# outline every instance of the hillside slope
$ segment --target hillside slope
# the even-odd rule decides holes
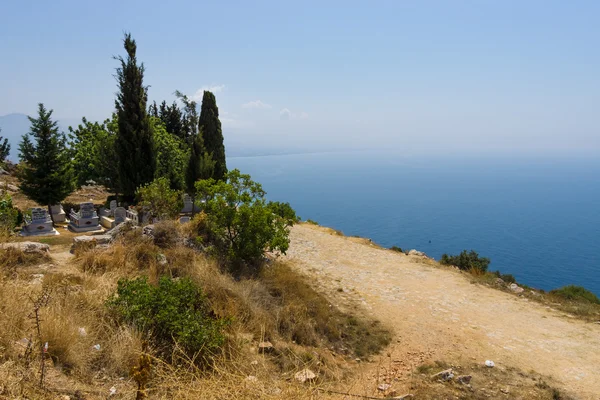
[[[314,278],[313,282],[340,304],[357,301],[367,308],[373,316],[394,327],[397,340],[388,353],[400,361],[399,385],[409,386],[411,370],[423,363],[438,360],[452,360],[482,363],[486,360],[493,360],[499,368],[517,368],[523,371],[532,371],[552,378],[566,391],[584,399],[597,399],[600,392],[600,375],[597,369],[600,364],[600,325],[571,318],[563,313],[521,297],[471,283],[467,274],[438,267],[429,260],[378,248],[366,240],[339,236],[327,229],[302,223],[292,229],[290,249],[285,257],[301,270]]]

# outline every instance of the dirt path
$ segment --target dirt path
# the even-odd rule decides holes
[[[350,299],[357,299],[377,318],[394,328],[397,340],[390,350],[394,357],[401,360],[406,374],[421,363],[436,360],[462,360],[482,363],[486,360],[492,360],[500,367],[516,367],[524,371],[532,371],[552,377],[564,389],[585,399],[600,399],[600,325],[575,320],[544,306],[510,294],[471,283],[466,275],[428,265],[422,258],[379,249],[363,239],[348,238],[333,234],[327,229],[304,224],[293,228],[291,235],[292,242],[286,258],[304,272],[315,277],[314,282],[341,304]]]

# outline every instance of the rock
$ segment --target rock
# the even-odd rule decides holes
[[[295,374],[294,377],[297,381],[302,382],[300,383],[310,382],[316,379],[316,374],[309,369],[303,369]]]
[[[49,245],[41,243],[25,241],[26,242],[12,242],[0,244],[0,249],[4,249],[11,248],[18,249],[26,253],[31,254],[36,253],[41,254],[45,254],[49,253],[50,249]]]
[[[513,283],[509,285],[509,289],[514,292],[517,293],[521,293],[525,290],[524,289],[520,287],[515,283]]]
[[[454,378],[454,374],[452,369],[446,369],[448,370],[441,371],[435,374],[430,378],[434,379],[438,379],[444,381],[449,381],[453,379]]]
[[[19,188],[17,186],[10,184],[6,182],[0,182],[0,189],[5,189],[9,191],[10,192],[18,192],[19,190]]]
[[[152,223],[151,225],[147,225],[144,227],[143,228],[142,234],[149,237],[153,239],[154,237],[154,226]]]
[[[80,327],[78,330],[80,336],[82,337],[86,337],[87,335],[86,329],[84,327]]]
[[[88,245],[92,247],[108,245],[113,239],[111,235],[103,234],[105,235],[85,236],[78,236],[73,238],[73,242],[71,248],[72,254],[78,247],[83,246],[88,246]]]
[[[423,252],[419,251],[415,249],[411,249],[408,253],[408,255],[411,255],[424,257],[427,255]]]
[[[106,232],[106,235],[109,235],[114,239],[121,236],[126,232],[132,229],[138,228],[139,227],[135,226],[133,222],[129,220],[128,220],[123,223],[119,224],[110,230]]]
[[[0,169],[0,175],[8,175],[9,173],[3,169],[1,167]]]
[[[259,343],[258,348],[259,353],[271,353],[274,349],[272,342],[266,341],[264,342]]]
[[[111,397],[115,395],[116,395],[117,391],[116,387],[114,386],[112,386],[109,390],[109,397]]]
[[[255,366],[253,365],[258,365],[258,361],[256,360],[254,360],[249,364],[251,365]]]
[[[246,381],[251,382],[253,383],[258,382],[258,378],[255,376],[250,375],[245,378]]]
[[[157,261],[160,266],[166,266],[168,263],[166,256],[163,254],[158,254],[157,257]]]
[[[379,384],[377,389],[384,392],[390,389],[391,387],[391,385],[386,383]]]
[[[486,360],[485,363],[486,366],[490,368],[492,368],[496,365],[495,364],[494,362],[490,360]]]
[[[495,285],[501,286],[505,286],[505,281],[500,278],[496,278],[495,283],[497,284]]]
[[[471,375],[462,375],[457,377],[457,381],[462,384],[466,385],[470,384],[472,377]]]
[[[32,274],[31,277],[31,281],[30,279],[29,284],[34,285],[41,285],[43,282],[44,274]]]

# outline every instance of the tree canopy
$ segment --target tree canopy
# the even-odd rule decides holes
[[[219,114],[215,96],[209,91],[204,91],[199,120],[199,130],[203,136],[206,152],[210,154],[215,163],[213,178],[217,180],[223,180],[227,172],[225,152],[224,142]]]
[[[115,103],[118,119],[118,133],[116,139],[116,153],[118,162],[119,180],[120,191],[127,197],[132,197],[139,186],[150,182],[155,178],[156,163],[155,146],[151,123],[147,111],[147,88],[143,83],[145,69],[143,64],[138,65],[136,54],[137,47],[135,41],[130,34],[125,34],[124,45],[127,55],[126,59],[120,56],[115,58],[120,62],[120,67],[115,71],[119,89]]]
[[[8,144],[8,139],[1,136],[0,137],[0,164],[4,163],[10,152],[11,147],[9,143]],[[1,133],[1,129],[0,127],[0,131]]]
[[[21,162],[19,166],[18,175],[21,181],[20,190],[31,199],[42,205],[46,205],[50,212],[50,206],[58,203],[65,199],[74,189],[74,179],[70,153],[67,148],[65,135],[58,131],[57,123],[51,119],[53,111],[47,110],[41,102],[38,106],[38,118],[29,117],[31,124],[30,132],[23,136],[20,146],[20,158]]]

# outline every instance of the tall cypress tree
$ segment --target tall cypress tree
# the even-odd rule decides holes
[[[190,150],[190,155],[186,169],[185,180],[186,188],[187,192],[192,198],[193,203],[195,203],[196,193],[195,184],[198,180],[211,178],[214,172],[215,164],[209,153],[206,152],[201,134],[197,134],[193,139]],[[193,207],[192,214],[195,212]]]
[[[136,43],[128,32],[124,38],[124,47],[127,53],[127,58],[115,57],[122,64],[117,70],[116,76],[119,89],[115,102],[118,120],[118,133],[115,144],[118,163],[119,179],[120,192],[127,198],[132,200],[138,187],[153,180],[156,167],[156,163],[154,139],[152,129],[147,111],[147,87],[143,85],[144,68],[143,64],[138,65],[136,55]]]
[[[21,162],[19,166],[18,175],[21,181],[20,188],[25,195],[39,204],[47,206],[49,214],[53,216],[49,207],[64,200],[74,189],[74,178],[70,154],[67,148],[65,135],[58,131],[57,123],[51,120],[52,110],[47,111],[41,102],[38,106],[38,119],[28,117],[31,123],[30,132],[22,137],[20,145],[20,158]]]
[[[199,132],[202,132],[206,152],[210,154],[215,162],[213,177],[218,180],[222,180],[227,172],[224,142],[216,101],[214,94],[209,91],[204,91],[199,122]]]

